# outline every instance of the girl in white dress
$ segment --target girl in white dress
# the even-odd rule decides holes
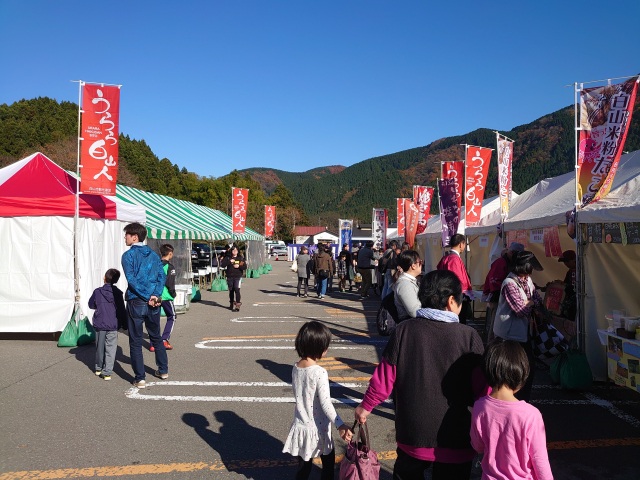
[[[334,480],[335,453],[331,430],[332,423],[336,425],[342,439],[350,441],[352,433],[336,412],[330,397],[328,373],[316,362],[326,354],[331,340],[331,332],[326,326],[316,321],[304,323],[296,336],[295,347],[300,359],[293,367],[292,378],[292,385],[296,403],[293,423],[283,449],[284,452],[298,457],[299,467],[295,477],[296,480],[308,480],[312,467],[312,459],[320,456],[322,463],[322,480]]]

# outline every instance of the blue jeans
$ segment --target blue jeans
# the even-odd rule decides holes
[[[159,373],[168,373],[168,363],[167,354],[160,333],[160,307],[151,307],[143,299],[135,298],[127,301],[128,324],[130,355],[132,367],[136,381],[145,380],[145,368],[142,350],[143,326],[145,326],[151,342],[155,349],[155,357],[156,363]]]
[[[324,296],[326,294],[327,286],[328,279],[326,278],[323,279],[317,278],[317,291],[318,295]]]

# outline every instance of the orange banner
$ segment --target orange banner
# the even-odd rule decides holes
[[[463,161],[448,161],[444,162],[441,162],[442,173],[441,174],[441,179],[455,179],[456,197],[458,209],[460,210],[462,203],[462,193],[464,189],[464,167],[465,165]]]
[[[466,226],[471,226],[477,224],[480,219],[482,205],[489,166],[493,149],[467,145],[466,151],[465,170],[466,170],[465,179],[466,190],[465,195],[465,222]]]
[[[247,189],[238,188],[232,187],[232,233],[234,234],[238,233],[240,234],[245,232],[245,228],[247,211],[249,190]]]
[[[498,182],[501,211],[502,216],[505,220],[508,217],[510,206],[510,200],[512,189],[512,172],[513,150],[513,141],[497,137],[497,144],[498,172]]]
[[[404,206],[405,198],[397,198],[397,237],[405,237],[405,223]]]
[[[119,113],[120,89],[116,86],[102,86],[94,84],[85,84],[83,87],[82,104],[81,135],[81,153],[80,157],[81,169],[81,193],[101,195],[116,195],[119,136]]]
[[[272,238],[274,234],[275,222],[275,216],[276,206],[265,206],[265,238]]]
[[[413,247],[416,233],[418,225],[418,219],[419,211],[417,207],[414,202],[409,199],[405,199],[404,202],[405,228],[405,241],[409,243],[410,247]]]
[[[597,201],[609,192],[617,169],[632,117],[639,77],[635,77],[621,84],[585,89],[581,90],[580,127],[580,137],[578,161],[579,168],[578,177],[578,198],[581,203],[582,207]]]
[[[416,234],[422,234],[426,229],[428,220],[430,215],[430,211],[433,194],[433,187],[413,185],[413,201],[418,209],[418,221]]]

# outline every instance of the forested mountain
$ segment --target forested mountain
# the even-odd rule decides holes
[[[440,139],[428,145],[365,160],[346,168],[342,166],[322,167],[299,173],[263,168],[246,169],[218,178],[200,176],[174,164],[167,158],[159,159],[144,140],[136,140],[121,132],[118,174],[118,183],[186,200],[230,213],[231,186],[250,188],[248,226],[259,232],[263,232],[263,204],[277,205],[277,238],[291,239],[294,225],[322,224],[330,227],[337,225],[337,218],[352,218],[364,223],[371,222],[371,208],[388,208],[391,221],[395,220],[395,197],[411,197],[413,185],[436,185],[441,161],[463,160],[465,144],[496,148],[496,136],[493,130],[482,128],[463,135]],[[59,102],[45,97],[0,105],[0,168],[40,150],[63,167],[75,171],[77,148],[77,105],[71,102]],[[572,105],[527,124],[502,133],[515,141],[513,176],[513,190],[522,192],[543,178],[554,176],[574,170],[574,113]],[[640,149],[640,102],[636,102],[634,116],[625,146],[626,152]],[[496,155],[494,151],[488,177],[486,198],[497,194]],[[437,206],[434,201],[431,212],[436,214]]]
[[[468,134],[440,139],[428,145],[362,161],[347,168],[337,167],[327,167],[302,173],[291,173],[278,170],[260,168],[245,170],[267,190],[280,181],[292,192],[295,199],[302,204],[310,218],[326,218],[329,225],[336,224],[336,218],[355,218],[366,224],[371,221],[371,211],[373,207],[389,209],[390,219],[395,220],[395,197],[411,197],[413,185],[435,185],[440,174],[440,161],[464,160],[464,144],[496,148],[496,133],[488,129],[479,129]],[[513,189],[518,193],[522,192],[544,178],[556,176],[574,170],[574,107],[570,106],[545,116],[531,123],[501,133],[514,140]],[[625,152],[640,149],[640,102],[636,102],[634,115],[625,146]],[[497,195],[497,158],[494,150],[487,182],[485,198]],[[432,214],[437,212],[437,203],[432,202]]]

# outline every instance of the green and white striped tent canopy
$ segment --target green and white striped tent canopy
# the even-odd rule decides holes
[[[223,212],[182,200],[175,199],[167,196],[156,194],[117,184],[116,197],[142,206],[147,210],[146,223],[148,237],[152,239],[185,239],[210,241],[223,240],[231,238],[232,218]],[[246,227],[244,234],[234,234],[232,238],[243,241],[254,240],[262,241],[265,237]]]

